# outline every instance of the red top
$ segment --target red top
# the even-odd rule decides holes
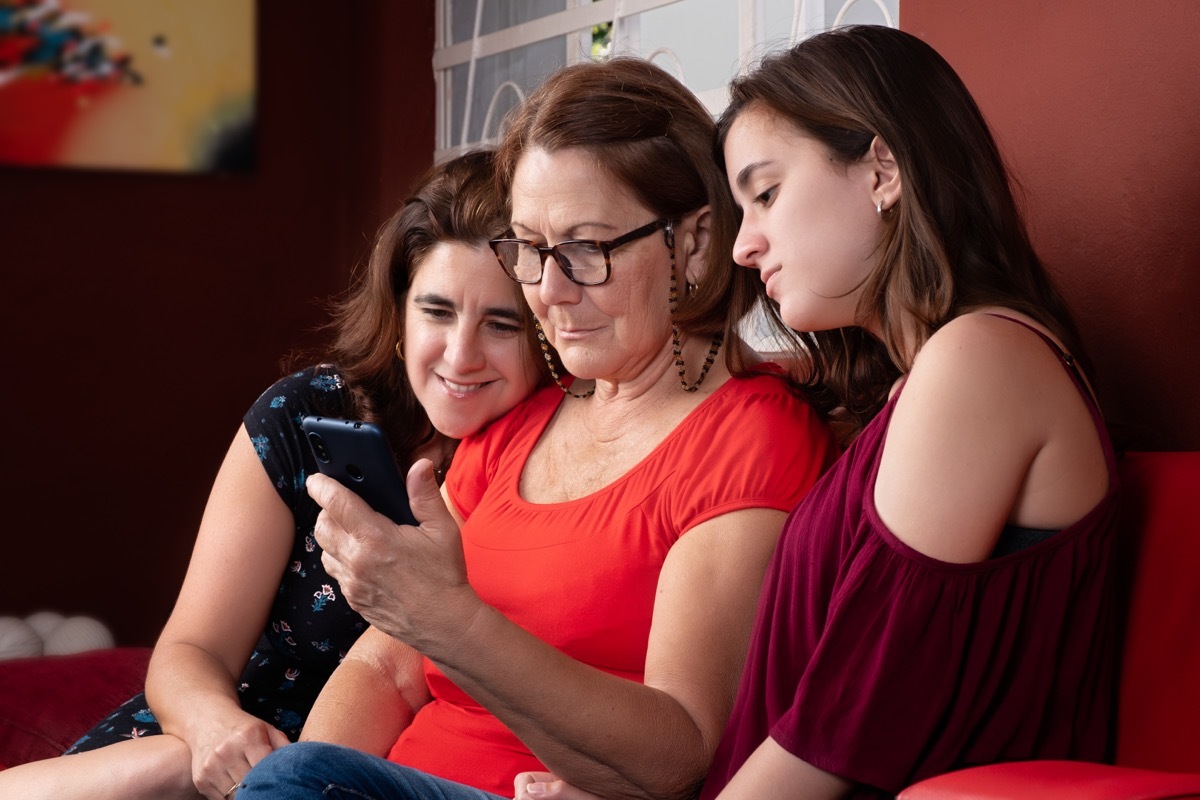
[[[555,386],[545,388],[485,431],[459,445],[447,483],[452,501],[465,519],[462,535],[470,583],[482,599],[519,625],[581,662],[633,681],[642,681],[655,594],[660,571],[670,547],[692,527],[723,514],[746,508],[791,509],[835,455],[831,438],[815,413],[774,376],[730,380],[702,402],[644,460],[604,490],[567,503],[532,504],[519,497],[519,480],[527,457],[565,395]],[[389,759],[508,797],[516,772],[542,768],[520,740],[426,661],[426,676],[433,697],[393,747]]]
[[[899,391],[789,518],[766,578],[738,698],[701,797],[714,798],[768,734],[783,748],[813,766],[863,785],[856,796],[890,795],[918,780],[965,766],[1017,759],[1105,759],[1113,723],[1117,637],[1113,552],[1115,535],[1117,474],[1113,452],[1098,412],[1073,370],[1069,370],[1089,404],[1106,456],[1110,477],[1109,491],[1097,506],[1074,525],[1026,549],[979,563],[953,564],[929,558],[899,541],[880,520],[872,498],[888,425]]]

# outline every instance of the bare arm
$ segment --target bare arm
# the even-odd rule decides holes
[[[875,491],[875,503],[882,519],[897,537],[922,553],[945,561],[967,563],[988,558],[1003,527],[1010,523],[1032,528],[1061,529],[1078,520],[1104,496],[1108,478],[1103,450],[1085,402],[1053,352],[1031,332],[1011,322],[982,314],[970,314],[955,320],[939,331],[919,353],[890,422]]]
[[[287,743],[286,735],[242,710],[234,685],[261,633],[286,562],[294,530],[293,516],[272,487],[243,426],[238,432],[215,479],[180,596],[154,650],[146,682],[147,699],[166,732],[183,740],[192,751],[193,777],[199,790],[218,797],[270,751]]]
[[[411,648],[374,628],[369,628],[356,642],[323,688],[306,722],[301,739],[307,741],[324,741],[352,747],[361,751],[384,757],[416,713],[430,698],[423,674],[421,655]]]
[[[509,726],[552,771],[581,787],[612,797],[689,797],[702,780],[733,701],[763,573],[783,523],[784,512],[762,509],[733,512],[695,527],[671,549],[660,578],[643,685],[611,676],[574,660],[520,628],[480,601],[466,581],[456,523],[426,478],[427,465],[420,461],[410,473],[408,487],[421,527],[397,529],[333,482],[310,478],[309,491],[326,510],[318,524],[318,538],[326,552],[326,565],[349,599],[372,623],[430,657],[452,680]],[[376,587],[403,587],[393,593]]]
[[[809,800],[835,800],[846,795],[853,786],[850,782],[812,766],[785,750],[769,736],[751,755],[720,793],[719,800],[756,800],[767,797],[788,797]]]

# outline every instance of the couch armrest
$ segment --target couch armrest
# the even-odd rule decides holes
[[[143,690],[151,650],[147,648],[113,648],[70,655],[0,661],[0,768],[11,767],[30,761],[57,756],[117,707]]]
[[[970,768],[927,779],[905,789],[898,796],[898,800],[995,800],[1002,798],[1075,798],[1091,800],[1149,800],[1160,798],[1200,797],[1200,775],[1162,772],[1085,762],[1043,760],[1005,763]]]

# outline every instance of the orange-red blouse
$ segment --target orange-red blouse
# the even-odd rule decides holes
[[[692,527],[724,514],[747,508],[791,509],[836,455],[832,439],[817,415],[777,377],[765,374],[729,380],[692,412],[646,458],[618,480],[598,492],[567,503],[533,504],[522,499],[517,488],[526,459],[564,397],[558,387],[548,386],[481,433],[460,445],[447,481],[450,497],[465,520],[462,537],[470,583],[483,600],[504,613],[509,619],[579,661],[626,679],[642,682],[656,586],[663,563],[672,545]],[[432,698],[392,748],[389,759],[508,797],[516,772],[542,768],[532,754],[505,726],[426,661],[425,671]]]

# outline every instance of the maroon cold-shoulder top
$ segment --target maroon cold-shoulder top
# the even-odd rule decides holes
[[[951,564],[928,557],[901,543],[880,520],[872,498],[887,428],[899,391],[790,516],[765,580],[740,692],[701,797],[712,799],[767,736],[804,761],[859,784],[855,797],[890,795],[920,779],[970,765],[1020,759],[1103,759],[1109,755],[1114,720],[1117,626],[1113,548],[1117,505],[1116,461],[1098,410],[1070,360],[1046,336],[1088,403],[1106,454],[1111,483],[1101,503],[1075,524],[1032,546],[978,563]]]

